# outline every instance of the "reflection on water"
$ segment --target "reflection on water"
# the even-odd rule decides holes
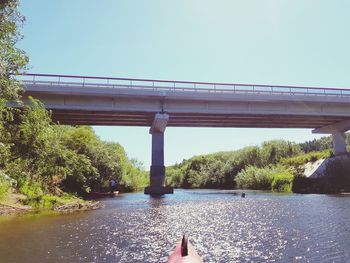
[[[191,191],[177,190],[174,195],[154,198],[139,193],[122,195],[105,201],[106,208],[94,211],[71,215],[55,216],[37,216],[0,222],[0,262],[165,262],[184,232],[188,234],[192,243],[206,262],[350,262],[350,198],[335,196],[311,195],[282,195],[258,192],[247,192],[246,198],[241,198],[239,192],[206,190]]]

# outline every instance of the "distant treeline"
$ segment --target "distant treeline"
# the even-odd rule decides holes
[[[240,188],[266,190],[281,191],[301,191],[304,183],[314,186],[314,180],[311,185],[307,177],[304,181],[300,166],[310,161],[314,161],[332,156],[332,141],[330,136],[298,144],[282,140],[276,140],[264,142],[261,146],[250,146],[236,151],[222,152],[206,155],[196,156],[173,166],[167,167],[167,183],[175,187],[186,188],[212,188],[229,189]],[[349,143],[350,138],[347,133],[346,139]],[[318,190],[309,188],[309,192]],[[313,188],[321,188],[318,185]],[[333,173],[329,169],[328,173]],[[325,192],[327,187],[323,187]],[[333,188],[332,191],[338,191]]]

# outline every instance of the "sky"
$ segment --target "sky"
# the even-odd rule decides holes
[[[21,0],[20,12],[27,18],[21,31],[24,37],[18,44],[30,56],[29,73],[45,73],[159,79],[217,82],[332,87],[350,88],[350,36],[349,32],[350,18],[350,1],[344,0],[331,1],[325,0],[211,0],[138,0],[99,0],[63,0],[57,1],[37,0],[33,1]],[[165,135],[165,164],[170,165],[196,155],[220,151],[234,150],[251,145],[257,145],[267,140],[282,139],[301,142],[322,136],[313,134],[310,129],[175,128],[167,128]],[[123,145],[130,158],[136,158],[143,163],[145,169],[149,169],[151,157],[151,138],[146,127],[94,127],[97,135],[103,140],[117,142]]]

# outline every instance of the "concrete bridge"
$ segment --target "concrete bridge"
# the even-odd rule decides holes
[[[156,194],[173,193],[172,188],[165,186],[164,146],[164,134],[166,127],[228,127],[263,128],[312,128],[314,133],[332,134],[335,155],[346,153],[346,147],[344,133],[350,129],[350,89],[306,87],[217,83],[158,80],[80,76],[37,74],[26,74],[18,77],[23,83],[25,90],[24,97],[32,96],[42,101],[47,109],[52,111],[53,121],[63,124],[76,125],[149,126],[152,137],[152,162],[150,176],[150,186],[145,189],[145,194]]]

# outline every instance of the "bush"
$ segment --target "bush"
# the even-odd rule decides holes
[[[183,178],[183,170],[181,169],[177,169],[172,167],[168,167],[166,170],[166,177],[167,185],[177,188],[181,187],[182,186]]]
[[[238,187],[246,189],[264,190],[281,191],[286,192],[290,192],[292,187],[293,173],[288,167],[280,166],[271,166],[260,168],[250,166],[245,169],[238,174],[235,179]]]
[[[271,188],[271,184],[272,180],[270,168],[266,167],[264,168],[260,168],[253,166],[248,166],[247,168],[243,170],[236,176],[235,180],[239,188],[247,189],[264,190],[270,190]]]
[[[271,185],[271,189],[272,191],[281,192],[292,192],[292,188],[293,174],[289,171],[288,170],[283,173],[277,173],[273,176],[273,180]]]
[[[119,187],[117,184],[117,189],[119,189],[125,192],[126,191],[140,191],[144,189],[145,187],[149,185],[149,173],[144,171],[140,171],[138,168],[134,167],[130,167],[130,170],[126,172],[119,184]]]
[[[32,206],[33,207],[39,209],[51,210],[55,208],[55,206],[61,205],[73,202],[77,200],[75,196],[69,194],[65,194],[61,196],[57,196],[49,194],[44,192],[40,183],[30,181],[32,182],[25,182],[20,188],[20,192],[26,196],[26,199],[22,200],[23,204]]]
[[[67,194],[62,197],[46,194],[44,195],[43,195],[39,203],[38,202],[35,207],[49,210],[53,210],[56,206],[62,205],[73,202],[76,202],[76,198],[73,196]]]
[[[263,165],[269,165],[278,163],[282,158],[285,158],[293,156],[302,153],[300,146],[294,143],[282,140],[273,140],[271,141],[267,141],[262,144],[260,157],[262,161]]]
[[[7,181],[0,178],[0,200],[5,197],[6,193],[7,193],[10,186],[10,183]]]
[[[30,182],[26,181],[20,188],[20,192],[26,196],[26,199],[22,200],[25,205],[32,205],[37,206],[37,204],[39,204],[41,200],[44,195],[44,193],[42,189],[41,184],[36,182]]]

